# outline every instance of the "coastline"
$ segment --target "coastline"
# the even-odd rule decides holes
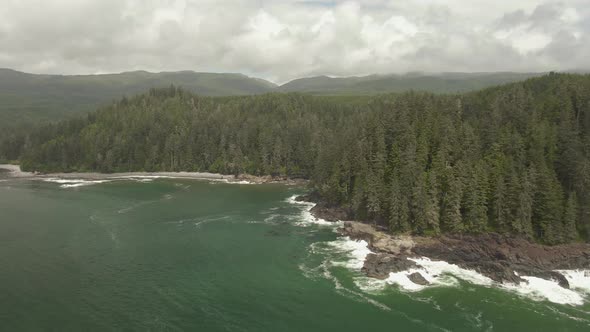
[[[6,173],[8,178],[50,180],[54,178],[55,182],[73,183],[77,181],[84,181],[105,182],[117,180],[132,179],[146,180],[160,178],[186,179],[199,180],[221,181],[229,183],[248,184],[261,184],[274,183],[292,185],[306,184],[308,180],[302,179],[293,179],[286,177],[256,176],[247,174],[233,175],[226,175],[217,173],[201,172],[133,172],[111,173],[85,172],[59,173],[48,173],[40,174],[22,171],[19,165],[5,164],[0,164],[0,169],[9,170]]]
[[[476,284],[490,286],[494,285],[500,288],[558,303],[579,305],[586,301],[590,292],[590,243],[575,243],[553,246],[549,246],[531,242],[525,239],[497,233],[446,235],[435,237],[404,235],[393,235],[372,225],[354,221],[342,221],[338,231],[341,236],[354,241],[365,243],[369,253],[364,257],[360,272],[371,280],[372,285],[396,284],[408,291],[420,290],[429,286],[450,284],[443,275],[451,274]],[[317,219],[329,221],[346,220],[346,210],[327,207],[316,198],[305,195],[298,197],[298,201],[315,201],[315,206],[310,209],[310,213]]]

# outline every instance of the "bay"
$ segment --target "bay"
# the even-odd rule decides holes
[[[501,289],[474,285],[459,279],[454,287],[435,287],[417,292],[403,291],[394,286],[371,290],[361,286],[372,281],[362,277],[356,259],[362,247],[338,237],[334,226],[314,222],[307,212],[307,206],[293,203],[292,198],[306,189],[281,185],[253,185],[167,179],[139,181],[125,180],[76,186],[40,181],[3,179],[0,183],[0,331],[86,330],[91,331],[354,331],[385,329],[400,331],[588,331],[590,322],[590,306],[587,301],[581,306],[565,305],[521,296]]]

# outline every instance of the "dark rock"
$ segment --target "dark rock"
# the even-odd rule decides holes
[[[524,280],[518,276],[512,268],[505,262],[499,261],[495,261],[486,260],[479,262],[471,262],[468,264],[459,264],[466,268],[475,270],[484,275],[497,282],[502,283],[506,282],[510,283],[514,283],[518,284]]]
[[[569,283],[563,275],[555,270],[566,269],[588,269],[590,265],[590,245],[580,243],[555,246],[547,246],[531,242],[526,239],[507,235],[493,233],[474,235],[450,235],[433,238],[413,237],[415,245],[407,250],[396,252],[389,250],[399,240],[399,236],[392,236],[376,230],[369,225],[356,223],[344,224],[343,233],[357,239],[366,239],[371,245],[371,249],[379,254],[368,256],[363,269],[367,275],[379,278],[386,278],[390,272],[398,272],[415,266],[414,262],[408,261],[406,257],[422,256],[455,264],[463,268],[477,271],[495,281],[501,283],[520,283],[525,281],[519,275],[537,277],[558,282],[561,287],[569,288]]]
[[[564,288],[569,289],[570,287],[568,280],[561,273],[554,271],[549,271],[550,278],[558,282],[559,285]]]
[[[312,208],[310,212],[317,218],[323,219],[327,221],[330,221],[334,222],[342,220],[347,220],[349,215],[348,211],[342,208],[336,207],[330,207],[323,204],[319,203]]]
[[[546,270],[533,267],[521,267],[519,271],[522,275],[531,276],[553,281],[557,282],[560,286],[569,290],[570,286],[568,280],[560,273],[556,271]]]
[[[310,193],[302,195],[296,197],[295,200],[301,202],[312,202],[316,204],[310,211],[314,217],[334,222],[343,220],[347,220],[350,214],[348,210],[341,207],[328,205],[328,204],[322,201],[317,192],[310,192]]]
[[[362,271],[366,273],[370,277],[381,279],[384,279],[388,277],[390,272],[397,273],[395,272],[405,271],[411,268],[415,268],[417,267],[416,263],[404,257],[396,256],[388,254],[369,254],[366,258]]]
[[[414,283],[420,285],[428,285],[430,284],[419,272],[415,272],[409,275],[408,274],[408,279]]]

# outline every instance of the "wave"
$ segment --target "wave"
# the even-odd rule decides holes
[[[368,292],[379,292],[389,286],[396,285],[401,291],[417,292],[430,287],[455,287],[460,286],[459,280],[486,287],[495,287],[518,294],[537,301],[547,300],[553,303],[578,306],[583,305],[590,292],[590,270],[559,270],[566,278],[570,284],[571,289],[562,288],[556,281],[529,276],[521,276],[525,281],[518,284],[498,283],[487,277],[473,270],[465,269],[453,264],[443,261],[437,261],[424,257],[407,259],[414,261],[418,267],[395,273],[390,273],[388,277],[383,280],[362,276],[353,277],[355,284],[362,290]],[[366,241],[356,241],[346,237],[342,237],[327,243],[331,247],[337,252],[345,255],[346,259],[339,258],[332,261],[333,265],[345,267],[355,272],[360,272],[367,255],[371,252]],[[409,275],[419,272],[429,283],[429,285],[420,285],[413,282],[409,279]]]
[[[346,267],[350,269],[359,270],[363,267],[365,260],[368,254],[372,253],[368,247],[368,243],[363,240],[357,241],[353,240],[348,237],[342,237],[334,241],[326,243],[340,252],[348,255],[348,260],[344,261],[336,261],[332,263],[337,266],[342,266]]]
[[[218,183],[239,184],[243,185],[248,184],[256,184],[258,183],[243,180],[239,181],[234,181],[226,178],[194,177],[183,175],[164,174],[160,175],[147,175],[131,174],[129,175],[123,175],[103,176],[103,178],[94,180],[81,178],[62,178],[58,177],[38,178],[38,180],[61,184],[60,188],[72,188],[116,181],[133,181],[141,183],[148,183],[158,179],[173,179],[196,180],[206,180],[210,183]]]
[[[556,281],[543,279],[541,278],[529,276],[519,276],[526,281],[518,284],[504,284],[500,287],[510,290],[534,300],[540,301],[545,300],[555,303],[561,304],[580,305],[584,304],[584,297],[579,293],[573,290],[561,287]]]
[[[384,280],[372,278],[362,275],[361,271],[367,256],[371,252],[366,241],[356,241],[346,237],[338,237],[335,241],[313,243],[310,247],[310,253],[324,253],[331,250],[332,254],[328,254],[330,266],[342,266],[356,273],[353,279],[356,286],[364,292],[379,292],[389,286],[396,285],[401,291],[418,292],[431,287],[460,287],[460,280],[484,287],[494,287],[515,293],[530,299],[574,306],[583,305],[590,294],[590,270],[558,270],[569,282],[571,289],[562,288],[556,281],[529,276],[521,276],[525,281],[518,284],[498,283],[476,271],[462,268],[457,265],[442,261],[432,260],[426,257],[408,258],[416,263],[417,267],[391,274]],[[296,201],[297,194],[286,199],[287,203],[301,207],[301,213],[295,217],[296,225],[303,226],[317,225],[334,227],[343,224],[340,222],[330,222],[314,217],[310,211],[316,203]],[[409,279],[410,275],[418,271],[430,285],[420,285],[413,282]],[[307,275],[319,272],[314,269],[299,267]],[[323,272],[325,278],[334,279],[324,264]],[[341,288],[340,283],[336,283],[337,288]]]
[[[203,218],[193,219],[195,221],[194,223],[195,227],[199,227],[203,224],[208,223],[213,221],[226,220],[232,217],[230,216],[221,216],[219,217],[207,217]]]
[[[311,267],[305,263],[297,265],[305,277],[314,280],[321,278],[332,282],[336,293],[353,300],[370,304],[384,311],[388,311],[395,315],[399,315],[419,325],[426,326],[428,330],[433,330],[448,331],[447,329],[411,316],[404,312],[379,301],[368,294],[366,294],[365,289],[359,289],[350,288],[332,272],[332,268],[337,267],[344,267],[353,270],[360,276],[354,279],[356,285],[358,279],[370,283],[382,283],[384,281],[366,277],[360,277],[361,271],[362,266],[367,255],[371,252],[366,241],[357,241],[353,240],[348,237],[341,237],[334,241],[312,243],[309,248],[307,261],[318,253],[324,254],[320,264]]]
[[[222,179],[208,179],[210,184],[217,184],[221,183],[228,184],[249,185],[262,184],[260,183],[251,181],[243,180],[235,180],[224,178]]]
[[[567,279],[569,283],[571,288],[581,291],[587,294],[590,294],[590,270],[556,270],[560,273]]]
[[[60,188],[73,188],[92,185],[97,184],[111,182],[111,180],[95,180],[73,179],[50,178],[45,178],[41,181],[61,184]]]
[[[315,217],[310,211],[316,204],[311,202],[299,201],[295,200],[299,195],[294,195],[286,199],[286,202],[293,205],[301,207],[301,212],[297,217],[296,215],[297,220],[296,225],[302,226],[304,227],[314,225],[327,226],[334,227],[343,225],[341,221],[333,222],[327,221],[323,219]]]

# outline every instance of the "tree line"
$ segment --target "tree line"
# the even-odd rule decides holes
[[[60,171],[205,171],[229,174],[281,175],[308,178],[312,187],[326,204],[346,208],[352,217],[386,226],[394,233],[423,234],[497,232],[516,234],[548,244],[555,244],[588,239],[590,226],[590,75],[551,74],[543,77],[466,94],[446,95],[413,92],[367,97],[316,97],[300,94],[269,94],[257,96],[213,98],[196,96],[174,86],[118,101],[83,118],[23,130],[7,131],[0,141],[0,159],[19,159],[23,169],[45,172]]]

